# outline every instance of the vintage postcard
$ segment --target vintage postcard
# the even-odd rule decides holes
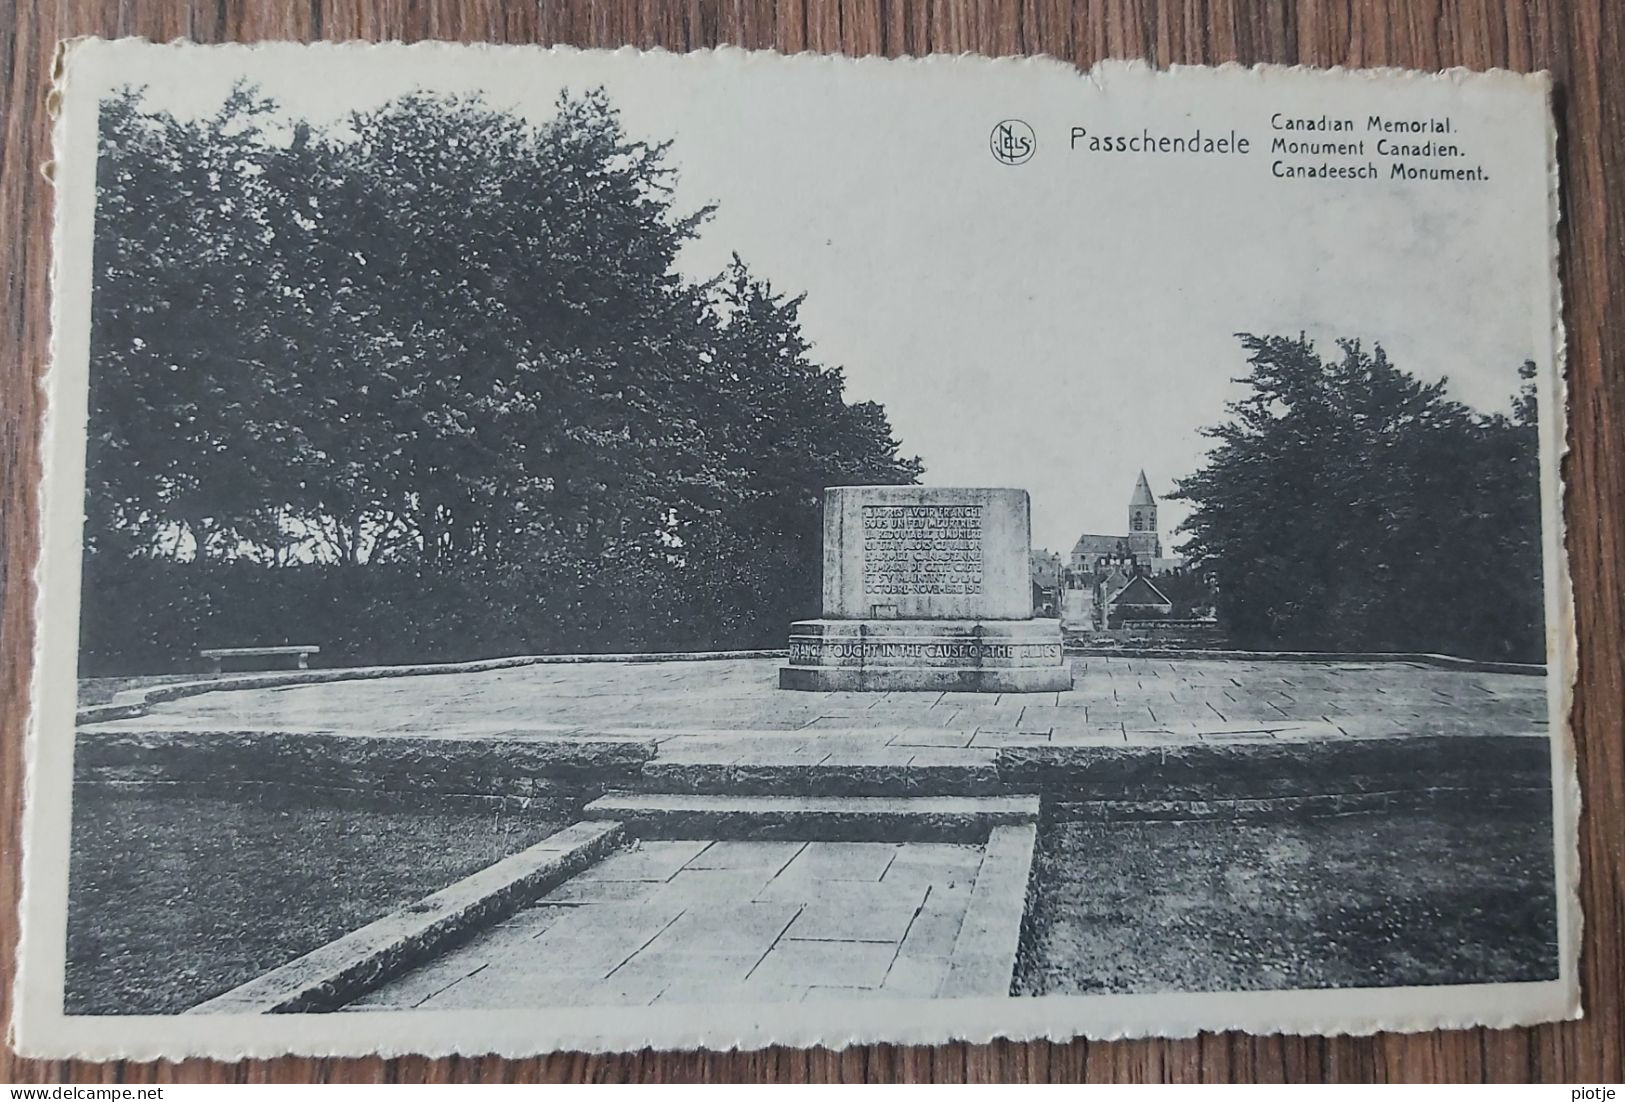
[[[1546,75],[1207,69],[937,57],[923,60],[418,45],[198,46],[81,40],[64,46],[56,93],[54,315],[16,1041],[27,1054],[66,1056],[478,1053],[1165,1035],[1224,1028],[1311,1033],[1530,1023],[1578,1015],[1575,782],[1567,722],[1575,661],[1558,473],[1565,431],[1554,137]]]

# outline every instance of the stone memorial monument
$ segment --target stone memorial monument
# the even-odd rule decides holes
[[[1026,490],[902,486],[849,486],[824,490],[822,618],[792,624],[788,664],[780,669],[780,688],[805,690],[1039,692],[1070,689],[1070,670],[1063,657],[1059,620],[1034,618],[1030,576],[1030,505]]]

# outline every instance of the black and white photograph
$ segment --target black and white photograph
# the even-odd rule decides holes
[[[468,1052],[1182,1034],[1201,1029],[1332,1032],[1529,1023],[1577,1015],[1573,778],[1567,726],[1574,643],[1561,526],[1562,346],[1554,263],[1553,131],[1544,77],[1099,66],[936,58],[925,61],[395,45],[212,47],[84,40],[69,47],[58,86],[54,332],[18,1035],[24,1051],[56,1055]]]

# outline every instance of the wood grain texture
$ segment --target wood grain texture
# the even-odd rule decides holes
[[[1010,0],[1004,3],[870,0],[615,0],[502,4],[487,0],[270,0],[236,3],[189,0],[7,0],[0,9],[0,79],[6,111],[0,137],[0,260],[5,308],[0,336],[0,833],[1,1012],[9,1022],[18,878],[23,733],[31,652],[41,375],[47,360],[48,228],[52,197],[40,170],[49,153],[45,101],[54,42],[73,35],[188,37],[205,42],[272,39],[438,39],[686,49],[716,45],[888,55],[969,51],[993,55],[1046,53],[1086,66],[1101,58],[1142,57],[1153,63],[1281,62],[1315,65],[1550,69],[1556,77],[1564,208],[1561,238],[1571,404],[1566,506],[1581,655],[1575,729],[1585,807],[1581,826],[1585,1021],[1527,1029],[1327,1038],[1219,1034],[1179,1041],[789,1050],[737,1053],[558,1054],[533,1060],[282,1060],[250,1063],[94,1064],[23,1061],[0,1053],[2,1081],[134,1082],[307,1080],[747,1080],[1130,1081],[1497,1080],[1620,1081],[1625,1075],[1625,883],[1625,737],[1625,231],[1625,7],[1608,0],[1346,0],[1336,3],[1245,3],[1240,0]]]

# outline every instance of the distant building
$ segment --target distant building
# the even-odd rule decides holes
[[[1117,627],[1125,620],[1150,619],[1169,616],[1173,610],[1174,604],[1146,575],[1137,575],[1121,588],[1107,598],[1108,626]]]
[[[1030,570],[1033,583],[1043,588],[1056,588],[1064,577],[1065,566],[1061,554],[1040,548],[1032,550],[1030,554]]]
[[[1119,566],[1128,566],[1128,574],[1143,573],[1155,575],[1183,569],[1183,559],[1177,556],[1164,556],[1159,534],[1158,506],[1143,469],[1139,474],[1131,495],[1128,512],[1128,533],[1118,535],[1084,533],[1078,538],[1069,555],[1068,570],[1076,577],[1098,577]]]
[[[1043,618],[1059,616],[1062,590],[1066,572],[1065,562],[1060,554],[1043,549],[1033,549],[1030,554],[1030,575],[1035,613]]]
[[[1169,617],[1175,603],[1150,579],[1184,570],[1183,558],[1164,554],[1159,532],[1158,505],[1145,473],[1141,470],[1129,499],[1127,532],[1122,534],[1081,534],[1069,553],[1064,572],[1064,590],[1058,602],[1063,629],[1076,633],[1116,628],[1122,621]]]

